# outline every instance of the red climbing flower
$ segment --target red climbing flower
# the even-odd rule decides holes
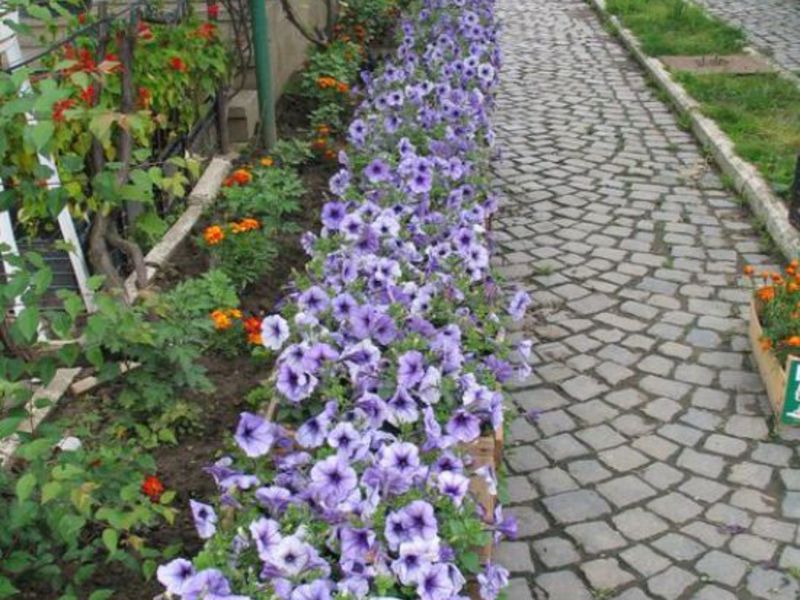
[[[174,56],[170,59],[169,64],[171,68],[179,72],[185,72],[188,70],[188,66],[180,57]]]

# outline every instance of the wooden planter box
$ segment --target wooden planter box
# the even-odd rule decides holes
[[[798,387],[798,374],[800,374],[800,360],[794,357],[788,357],[785,368],[771,351],[763,349],[761,343],[763,332],[755,302],[751,301],[750,312],[749,336],[753,355],[761,377],[766,388],[769,401],[778,422],[790,425],[800,425],[800,411],[796,410],[800,404],[800,399],[797,395]],[[790,382],[789,373],[793,377]],[[797,411],[798,416],[792,416]]]

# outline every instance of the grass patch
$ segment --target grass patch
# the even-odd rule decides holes
[[[683,0],[607,0],[607,9],[621,19],[625,25],[637,35],[645,52],[651,56],[674,55],[731,54],[742,52],[746,37],[741,30],[710,17],[700,8]]]
[[[793,179],[795,165],[800,147],[800,90],[792,83],[784,80],[775,74],[739,75],[717,74],[694,74],[682,72],[675,76],[691,95],[702,104],[703,112],[718,123],[721,129],[733,140],[738,154],[757,167],[779,195],[786,197]]]

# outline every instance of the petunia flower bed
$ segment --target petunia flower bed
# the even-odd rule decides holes
[[[479,460],[481,442],[503,429],[503,382],[529,374],[530,342],[509,343],[505,333],[507,321],[522,319],[529,300],[523,291],[507,299],[491,275],[486,223],[498,204],[488,181],[493,137],[490,118],[500,59],[492,0],[421,0],[403,20],[397,56],[377,74],[363,76],[363,100],[349,129],[349,149],[338,156],[341,168],[329,183],[333,199],[324,206],[320,234],[307,233],[302,241],[311,259],[280,311],[263,319],[260,336],[267,352],[277,353],[276,367],[265,392],[272,400],[267,414],[243,413],[234,435],[236,450],[207,469],[221,490],[217,502],[192,501],[191,510],[205,548],[191,560],[179,558],[157,569],[168,596],[189,600],[278,598],[282,600],[326,600],[330,598],[418,598],[432,600],[467,597],[497,598],[509,574],[480,549],[514,533],[515,523],[493,502],[484,502],[476,492],[482,487],[493,495],[498,485],[495,460]]]

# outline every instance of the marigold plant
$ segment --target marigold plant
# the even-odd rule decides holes
[[[785,268],[783,273],[765,270],[758,270],[752,266],[745,267],[744,274],[753,284],[756,309],[763,332],[761,343],[763,349],[771,350],[782,363],[790,355],[800,355],[800,263],[796,258]]]

